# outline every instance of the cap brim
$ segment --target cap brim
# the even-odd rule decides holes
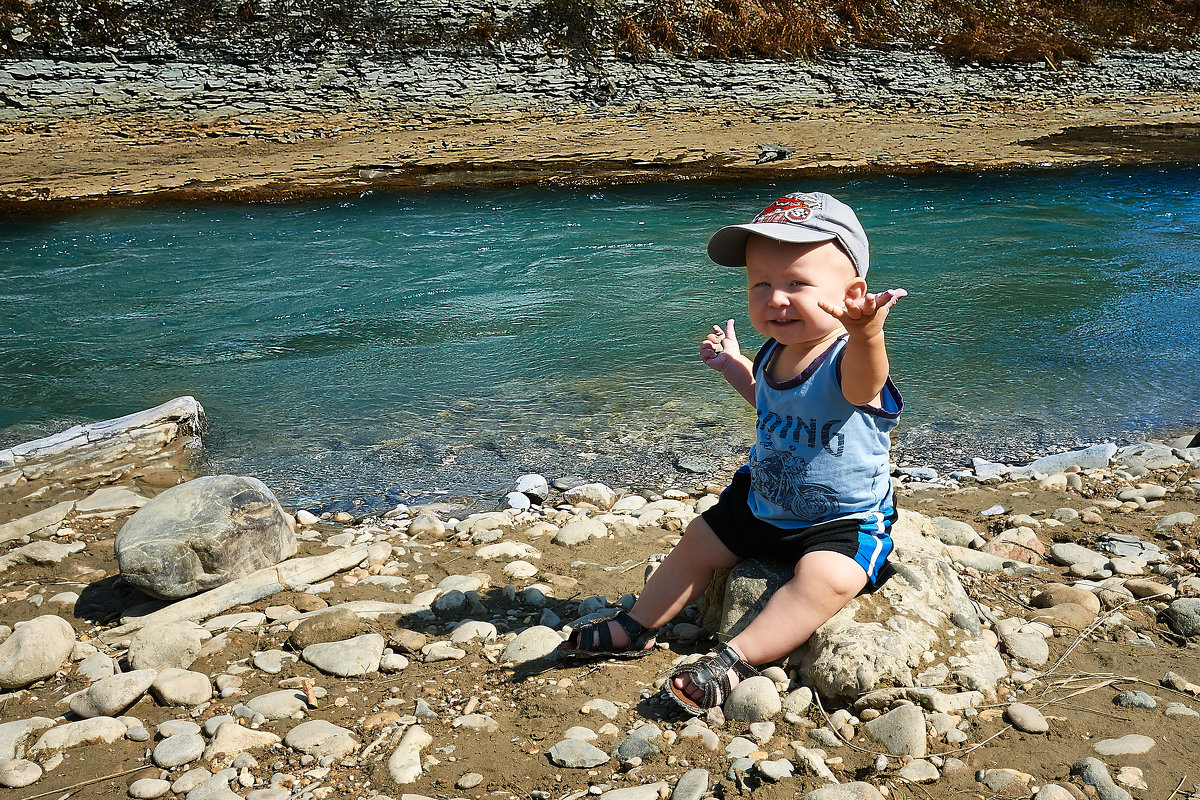
[[[722,227],[708,240],[707,251],[710,259],[719,265],[731,267],[742,267],[746,265],[745,252],[747,240],[750,234],[756,234],[779,241],[794,243],[814,243],[832,241],[838,238],[834,234],[809,229],[798,225],[782,223],[751,223]]]

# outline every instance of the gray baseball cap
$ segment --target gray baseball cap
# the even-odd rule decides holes
[[[796,192],[781,197],[757,215],[751,223],[722,227],[710,238],[707,248],[708,254],[713,261],[723,266],[742,267],[746,265],[745,252],[747,239],[752,233],[783,242],[808,243],[836,241],[848,255],[859,277],[865,278],[869,265],[869,248],[866,234],[854,211],[847,205],[828,194],[820,192]]]

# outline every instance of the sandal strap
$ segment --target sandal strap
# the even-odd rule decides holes
[[[646,643],[657,634],[659,628],[647,628],[636,621],[625,610],[615,609],[610,613],[581,624],[575,629],[577,636],[577,646],[580,651],[600,653],[611,653],[615,654],[640,651],[645,648]],[[608,623],[614,621],[626,631],[630,640],[626,646],[619,648],[615,647]]]
[[[619,610],[611,619],[620,625],[626,632],[632,641],[646,633],[648,629],[636,621],[625,610]]]
[[[672,687],[671,691],[678,701],[697,706],[701,711],[723,705],[731,692],[730,682],[728,673],[733,670],[742,680],[760,675],[757,669],[743,660],[731,646],[725,644],[723,647],[687,664],[681,665],[670,671],[667,679],[669,687],[672,679],[681,674],[689,674],[692,684],[703,692],[703,699],[697,704],[689,698],[683,699]]]

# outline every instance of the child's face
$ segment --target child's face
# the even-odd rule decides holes
[[[754,328],[764,336],[774,338],[782,344],[816,345],[843,326],[820,308],[817,301],[836,307],[844,305],[847,297],[860,297],[866,290],[865,281],[858,277],[848,257],[835,243],[803,244],[781,242],[752,234],[746,244],[749,317]]]

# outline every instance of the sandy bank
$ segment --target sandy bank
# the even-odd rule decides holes
[[[513,114],[502,117],[241,116],[214,122],[167,122],[146,116],[98,117],[38,125],[8,124],[0,128],[0,211],[23,213],[150,201],[257,201],[340,196],[371,190],[419,190],[468,186],[575,185],[682,180],[762,180],[849,173],[1066,167],[1134,163],[1194,163],[1200,160],[1200,129],[1195,96],[1158,94],[1084,103],[1061,100],[972,104],[951,112],[795,105],[766,112],[759,110],[661,114],[610,107],[543,116]],[[787,160],[757,165],[760,143],[780,144],[795,151]]]

